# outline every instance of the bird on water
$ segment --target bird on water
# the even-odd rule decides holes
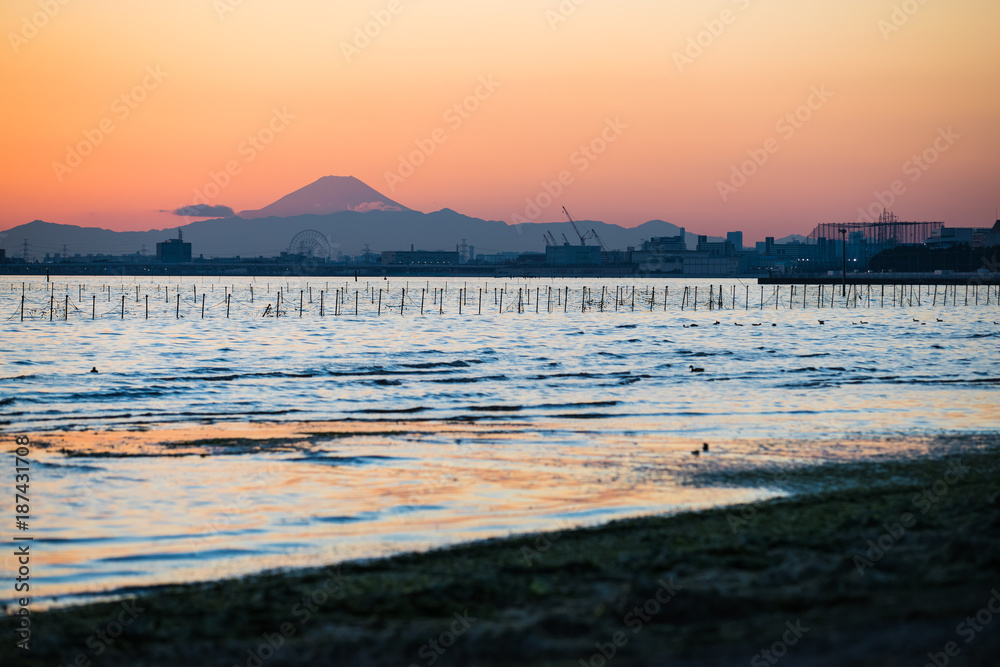
[[[703,373],[705,369],[701,368],[695,367],[693,365],[689,366],[691,372],[694,373]]]
[[[90,370],[90,373],[94,373],[95,374],[100,372],[96,369],[96,366]]]

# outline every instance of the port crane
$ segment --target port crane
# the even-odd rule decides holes
[[[602,250],[602,251],[606,249],[596,230],[592,229],[585,234],[582,234],[576,224],[576,223],[564,205],[562,209],[580,240],[580,245],[585,247],[587,238],[594,238],[598,243]]]

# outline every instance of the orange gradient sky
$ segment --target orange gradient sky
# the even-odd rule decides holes
[[[631,226],[660,218],[708,235],[743,229],[749,242],[767,235],[808,234],[817,223],[856,220],[897,182],[891,208],[903,220],[941,220],[954,227],[991,225],[1000,196],[1000,9],[997,0],[670,0],[371,0],[340,2],[325,0],[6,0],[0,8],[5,43],[0,49],[0,88],[4,92],[0,202],[0,231],[35,219],[123,230],[172,227],[190,221],[161,211],[189,204],[232,161],[239,169],[209,203],[254,210],[325,175],[352,175],[406,206],[426,212],[446,207],[485,219],[559,221],[563,204],[577,217]],[[566,186],[538,215],[527,204],[563,173]],[[601,154],[584,157],[580,146],[602,147],[602,131],[616,118],[620,124]],[[375,16],[383,20],[368,44],[355,38]],[[413,173],[399,167],[419,146]],[[478,91],[464,113],[449,111]],[[253,148],[245,142],[254,134],[270,141]],[[907,162],[924,153],[933,164]]]

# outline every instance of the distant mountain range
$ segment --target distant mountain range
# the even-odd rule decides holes
[[[564,238],[575,245],[580,240],[569,222],[510,224],[469,217],[448,209],[425,214],[402,206],[353,177],[327,176],[256,211],[243,211],[236,216],[198,221],[172,228],[142,232],[117,232],[103,229],[51,223],[38,220],[12,228],[2,235],[9,257],[21,257],[23,241],[28,241],[30,257],[66,252],[70,255],[107,254],[155,253],[155,244],[183,233],[184,240],[192,243],[195,257],[273,256],[287,250],[294,235],[306,230],[317,230],[328,237],[334,254],[359,255],[367,244],[373,253],[388,250],[454,250],[463,240],[479,254],[506,252],[545,251],[544,233],[551,232],[561,244]],[[637,247],[648,238],[679,235],[678,226],[656,219],[633,228],[592,221],[577,221],[582,233],[595,230],[607,249]],[[698,235],[687,233],[688,246],[694,249]]]

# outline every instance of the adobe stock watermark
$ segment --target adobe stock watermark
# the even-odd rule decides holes
[[[230,159],[220,171],[209,170],[209,180],[200,188],[194,188],[192,205],[209,205],[232,183],[232,179],[242,173],[244,167],[254,161],[275,139],[278,135],[285,131],[295,116],[287,111],[287,107],[273,109],[271,118],[256,133],[249,135],[237,147],[236,152],[242,159]]]
[[[118,612],[115,618],[89,636],[86,641],[86,645],[92,654],[94,658],[100,658],[125,632],[145,610],[145,607],[139,606],[137,600],[120,601],[121,611]],[[87,653],[81,651],[67,667],[91,667],[93,663]],[[61,663],[59,667],[63,667]]]
[[[220,21],[224,21],[227,14],[234,12],[238,8],[243,5],[245,0],[213,0],[213,8]]]
[[[618,654],[620,650],[626,646],[634,636],[639,634],[645,625],[652,621],[655,616],[685,587],[681,583],[676,583],[672,576],[669,580],[661,579],[657,582],[660,586],[654,594],[641,605],[634,607],[623,619],[624,626],[633,632],[631,636],[623,631],[615,631],[607,642],[595,642],[596,651],[586,659],[581,658],[578,663],[579,667],[603,667]]]
[[[399,156],[398,167],[394,172],[385,172],[386,183],[392,192],[414,174],[441,145],[448,141],[450,135],[444,127],[437,127],[427,137],[415,140],[416,149]],[[463,125],[481,107],[482,103],[491,98],[502,84],[489,75],[479,77],[478,83],[472,93],[450,107],[443,113],[443,120],[451,132],[458,131]]]
[[[147,67],[140,83],[114,100],[110,108],[112,115],[105,117],[98,122],[96,127],[82,130],[83,139],[74,144],[66,146],[66,154],[63,162],[53,161],[52,166],[57,180],[61,183],[65,177],[83,164],[84,159],[93,153],[95,149],[103,143],[107,137],[117,129],[119,123],[123,122],[148,98],[149,94],[160,86],[169,74],[160,70],[160,65]]]
[[[276,478],[279,468],[275,462],[267,462],[263,467],[248,478],[243,486],[248,489],[222,506],[218,516],[203,526],[200,534],[196,539],[196,543],[203,547],[210,544],[210,537],[221,534],[232,527],[235,518],[242,516],[249,509],[255,506],[263,495],[259,492],[268,487]]]
[[[918,154],[914,155],[904,163],[901,168],[904,176],[908,176],[909,183],[916,183],[932,166],[938,162],[942,155],[950,150],[961,136],[953,131],[951,125],[947,129],[939,127],[937,135],[931,145]],[[890,210],[899,198],[906,194],[908,190],[906,182],[902,179],[894,179],[887,190],[874,192],[874,201],[866,208],[858,207],[858,222],[871,222],[877,220],[879,215],[885,210]]]
[[[525,545],[521,547],[520,552],[523,559],[528,567],[533,567],[533,559],[540,559],[542,555],[548,552],[560,538],[565,531],[571,530],[576,526],[572,523],[564,519],[560,519],[556,521],[556,531],[549,533],[544,532],[540,533],[535,536],[533,547]],[[577,507],[568,511],[576,511]]]
[[[384,8],[375,10],[370,13],[372,18],[361,26],[356,27],[351,41],[341,41],[340,48],[348,64],[372,44],[373,40],[379,37],[382,33],[405,8],[401,0],[390,0]]]
[[[684,73],[685,68],[692,64],[705,53],[707,49],[711,48],[724,33],[728,27],[736,23],[739,15],[731,9],[727,8],[722,10],[716,18],[709,19],[703,22],[704,29],[700,31],[695,35],[689,37],[683,50],[673,52],[673,60],[680,73]],[[746,11],[751,5],[751,0],[731,0],[732,4],[736,5],[740,11]]]
[[[339,567],[335,571],[330,568],[325,569],[327,577],[315,588],[295,602],[289,611],[293,620],[286,620],[276,625],[274,633],[266,632],[260,635],[262,641],[254,648],[248,648],[245,652],[245,660],[241,663],[234,663],[233,667],[261,667],[276,654],[299,629],[309,623],[313,616],[332,599],[340,597],[343,593],[344,578]]]
[[[569,20],[582,5],[586,4],[589,0],[561,0],[555,9],[547,9],[545,12],[545,17],[550,27],[553,31],[557,30],[559,26]]]
[[[750,663],[752,667],[765,667],[776,664],[779,660],[787,655],[790,648],[796,645],[811,628],[801,626],[802,622],[800,618],[794,622],[785,622],[786,629],[779,640],[775,641],[770,647],[755,654]]]
[[[45,28],[55,16],[59,14],[64,6],[72,0],[38,0],[37,5],[41,10],[22,17],[19,32],[8,32],[8,38],[15,55],[19,55],[21,47],[25,45]]]
[[[509,223],[513,225],[536,221],[547,208],[551,206],[564,191],[575,183],[576,177],[572,169],[564,169],[558,173],[553,181],[542,181],[540,191],[534,196],[525,198],[526,206],[522,213],[513,213]],[[583,173],[609,149],[610,145],[619,140],[628,126],[617,116],[615,119],[606,118],[604,127],[596,137],[572,153],[569,158],[570,165],[575,168],[576,175]]]
[[[971,644],[979,634],[986,630],[996,615],[1000,615],[1000,591],[994,587],[990,592],[991,596],[980,610],[974,614],[967,617],[956,626],[955,633],[964,639],[965,645]],[[958,657],[964,647],[955,641],[948,641],[941,652],[927,652],[928,660],[923,667],[947,667],[950,663],[952,658]]]
[[[461,613],[453,613],[454,620],[450,623],[449,628],[443,631],[435,638],[430,639],[418,649],[418,656],[424,660],[423,664],[429,667],[435,664],[457,642],[458,638],[464,635],[478,619],[469,615],[468,608]],[[411,663],[408,667],[421,667],[416,663]]]
[[[909,512],[902,512],[894,523],[888,522],[883,523],[884,532],[876,538],[867,541],[868,548],[863,555],[856,554],[852,559],[859,576],[864,577],[866,569],[872,568],[898,545],[905,536],[906,530],[914,527],[917,523],[917,517]],[[945,473],[931,485],[912,497],[912,502],[920,511],[923,516],[931,511],[948,493],[951,488],[971,472],[969,468],[958,461],[951,461]]]
[[[888,41],[893,33],[897,32],[903,28],[919,11],[930,0],[906,0],[900,4],[894,4],[893,9],[888,18],[882,18],[878,20],[877,27],[885,40]]]
[[[717,181],[716,186],[723,202],[727,202],[730,196],[737,193],[781,148],[781,141],[773,136],[765,140],[761,146],[747,150],[748,159],[737,165],[732,165],[730,177],[727,181]],[[804,103],[791,112],[787,113],[775,123],[775,130],[785,142],[791,140],[800,129],[813,118],[814,114],[825,106],[834,94],[826,89],[825,85],[811,87],[809,96]]]

